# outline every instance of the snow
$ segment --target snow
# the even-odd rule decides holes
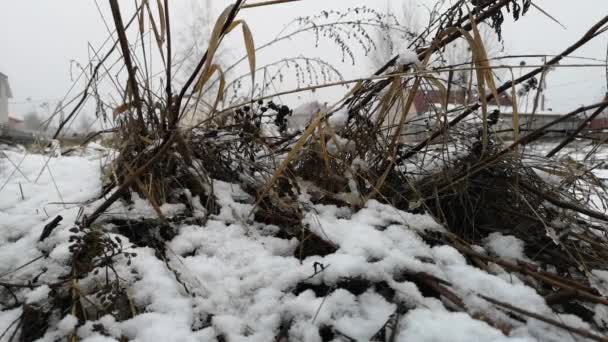
[[[25,295],[27,305],[28,304],[30,304],[42,301],[42,300],[47,299],[50,291],[50,289],[48,285],[43,285],[38,287],[37,287],[33,290]]]
[[[497,256],[503,258],[517,259],[521,260],[525,260],[526,258],[524,254],[524,243],[520,240],[513,236],[506,235],[496,232],[492,233],[484,240],[486,248]]]
[[[0,311],[0,335],[6,331],[6,336],[12,334],[14,330],[16,325],[18,324],[17,319],[21,316],[22,312],[22,308],[12,309],[4,310]],[[0,340],[5,341],[1,339],[0,339]]]
[[[572,337],[536,320],[518,322],[478,296],[485,295],[537,313],[551,315],[574,326],[589,327],[577,317],[553,313],[541,296],[515,276],[498,268],[491,274],[468,264],[465,257],[450,246],[430,246],[419,234],[430,231],[443,232],[444,228],[427,215],[411,214],[371,199],[359,211],[307,202],[308,195],[301,198],[305,209],[303,223],[308,229],[337,247],[336,252],[323,256],[313,256],[300,260],[297,256],[298,240],[275,237],[278,227],[255,222],[249,214],[254,210],[253,199],[236,184],[214,181],[213,186],[221,210],[202,225],[176,223],[177,235],[166,244],[163,259],[151,247],[136,247],[128,250],[137,254],[129,261],[124,256],[115,259],[115,268],[133,308],[122,322],[109,314],[85,323],[64,312],[55,312],[55,319],[40,341],[53,341],[74,334],[84,341],[115,341],[125,338],[136,341],[214,341],[221,335],[227,341],[273,341],[281,326],[288,322],[289,341],[322,341],[318,328],[330,326],[337,332],[358,341],[369,340],[397,309],[397,303],[407,309],[398,322],[397,341],[503,341],[568,340]],[[15,294],[19,300],[36,305],[48,305],[51,284],[70,271],[69,230],[77,219],[81,208],[86,212],[92,211],[103,199],[96,199],[101,189],[100,149],[95,148],[80,156],[51,157],[19,151],[6,151],[7,157],[20,166],[18,172],[5,160],[0,159],[0,180],[7,185],[0,192],[0,277],[5,282],[22,283],[40,274],[39,281],[32,289],[20,287]],[[403,279],[402,274],[422,272],[445,280],[464,302],[468,312],[451,312],[440,299],[423,295],[414,282]],[[506,258],[523,259],[523,243],[511,236],[494,233],[484,241],[485,251]],[[133,195],[133,204],[115,203],[108,215],[130,219],[153,218],[156,214],[145,200]],[[353,278],[386,283],[396,294],[390,302],[373,285],[357,294],[336,285]],[[79,289],[94,301],[96,285],[105,282],[104,271],[78,279]],[[21,308],[11,308],[0,305],[0,332],[21,315]],[[45,241],[38,241],[42,228],[58,214],[64,218]],[[472,312],[513,327],[509,335],[472,316]],[[169,217],[184,211],[183,205],[165,204],[160,209]],[[605,309],[595,307],[596,321],[606,321],[608,314]],[[112,226],[102,222],[105,233],[116,236]],[[119,236],[126,247],[131,245],[126,236]],[[315,292],[314,287],[325,286],[326,293]],[[606,279],[605,273],[593,271],[599,279]],[[316,274],[317,264],[324,265],[324,269]],[[302,284],[309,287],[295,291]],[[20,183],[25,197],[20,196]],[[366,167],[360,160],[357,167]],[[20,267],[37,258],[36,262]]]
[[[344,128],[348,120],[348,107],[344,107],[332,113],[329,117],[328,121],[334,129],[339,129]]]
[[[492,341],[496,342],[501,341],[534,341],[534,339],[507,338],[498,330],[481,321],[472,319],[468,314],[458,312],[433,311],[426,309],[415,309],[410,312],[401,320],[396,341],[417,341],[426,342],[445,341],[447,337],[452,342]]]
[[[287,127],[290,129],[303,131],[316,114],[322,115],[326,114],[327,109],[327,105],[316,101],[312,101],[303,104],[293,109],[292,115],[287,117]],[[335,129],[339,129],[344,127],[348,119],[348,112],[347,108],[342,108],[328,115],[328,123]]]
[[[592,270],[591,273],[590,281],[592,286],[600,292],[604,296],[608,295],[608,271],[602,270]]]
[[[112,217],[124,219],[142,219],[156,216],[156,212],[152,205],[144,198],[135,193],[133,196],[131,204],[127,205],[121,202],[116,202],[109,208],[107,212],[112,213]],[[185,205],[180,203],[178,204],[163,203],[159,208],[164,217],[169,218],[176,216],[185,210]],[[100,200],[92,204],[99,204],[104,200]],[[93,205],[88,207],[92,209],[96,207]],[[92,210],[87,210],[86,213],[92,212]]]
[[[5,159],[0,159],[0,184],[7,184],[0,188],[0,261],[0,274],[10,271],[42,255],[42,251],[51,253],[46,265],[47,271],[39,278],[43,282],[47,277],[51,278],[64,267],[62,265],[69,257],[67,237],[69,234],[68,230],[76,219],[79,211],[79,206],[99,194],[101,188],[100,173],[100,161],[98,156],[78,157],[65,156],[58,158],[34,154],[5,151],[6,157],[14,162],[10,163]],[[44,226],[58,215],[64,218],[43,243],[38,241]],[[24,268],[20,279],[30,279],[37,275],[35,267]],[[20,166],[17,172],[13,164]]]
[[[70,314],[68,314],[57,324],[57,328],[62,335],[67,335],[73,332],[78,322],[78,318]]]
[[[402,48],[398,53],[399,58],[398,56],[397,64],[401,65],[416,64],[420,62],[418,55],[416,52],[408,48]]]

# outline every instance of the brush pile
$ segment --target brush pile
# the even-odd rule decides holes
[[[545,64],[499,86],[479,32],[480,25],[489,25],[499,36],[507,13],[517,20],[533,5],[529,0],[458,1],[434,17],[422,34],[408,34],[409,46],[368,79],[354,81],[351,90],[336,104],[309,103],[298,107],[282,104],[280,95],[349,82],[342,81],[300,87],[294,91],[268,95],[256,88],[256,50],[252,33],[238,13],[252,6],[239,0],[222,12],[212,32],[207,51],[178,89],[173,72],[169,2],[158,3],[159,18],[144,0],[129,21],[124,21],[117,0],[109,0],[116,29],[116,43],[100,61],[83,96],[87,97],[109,55],[121,53],[126,78],[122,103],[114,105],[113,147],[103,151],[109,158],[102,171],[95,171],[93,157],[64,157],[50,163],[41,157],[23,165],[12,162],[21,152],[2,152],[16,169],[0,168],[9,190],[21,191],[21,199],[0,200],[0,207],[7,208],[7,233],[0,234],[0,254],[6,262],[0,269],[0,341],[69,340],[289,341],[576,340],[608,340],[608,227],[606,183],[598,175],[606,155],[601,145],[583,146],[569,136],[551,152],[534,149],[552,126],[589,110],[600,111],[608,107],[605,101],[579,108],[536,130],[520,135],[516,106],[517,91],[608,28],[608,16],[591,27],[586,35]],[[224,37],[239,27],[243,32],[253,91],[249,97],[231,96],[222,68],[213,59]],[[45,218],[21,223],[20,200],[36,208],[42,203],[27,199],[29,192],[60,191],[65,184],[81,182],[69,172],[71,162],[89,165],[88,185],[61,199],[62,205]],[[165,66],[159,92],[153,90],[158,81],[147,76],[149,65],[141,65],[127,33],[144,34],[144,18],[148,19]],[[513,97],[512,139],[496,132],[501,112],[490,109],[505,93]],[[443,51],[457,40],[466,40],[472,55],[470,64],[455,66],[444,63]],[[434,96],[441,93],[440,102],[430,116],[414,116],[412,108],[417,97]],[[40,164],[50,177],[23,187],[15,177],[33,178]],[[449,108],[449,97],[456,88],[470,95],[464,105]],[[454,72],[463,70],[471,76],[467,84],[454,80]],[[348,44],[337,29],[327,34],[340,44]],[[141,40],[143,56],[154,51]],[[305,30],[315,18],[299,19]],[[332,68],[318,63],[319,72],[331,73]],[[53,178],[51,166],[66,171]],[[378,20],[368,8],[360,12]]]

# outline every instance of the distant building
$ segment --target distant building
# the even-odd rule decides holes
[[[405,141],[419,141],[427,138],[439,123],[438,120],[445,120],[443,107],[448,109],[447,120],[450,121],[460,113],[460,109],[477,102],[478,98],[463,89],[452,90],[448,97],[445,91],[440,91],[436,89],[429,89],[417,92],[412,105],[408,114],[407,127],[402,140]],[[489,108],[512,108],[512,100],[508,95],[500,94],[497,102],[494,98],[488,102],[488,112],[492,112]],[[469,119],[465,120],[463,124],[472,125],[478,125],[481,121],[474,114]]]
[[[0,72],[0,126],[9,125],[9,116],[8,105],[9,99],[13,97],[11,89],[8,81],[8,77],[4,74]]]
[[[448,111],[476,103],[479,99],[474,96],[469,96],[462,90],[453,91],[446,102],[445,95],[434,89],[429,91],[417,93],[414,100],[414,114],[411,118],[411,123],[409,131],[413,140],[419,140],[427,138],[432,130],[436,128],[437,114],[443,112],[442,108],[447,107]],[[487,113],[489,114],[496,110],[499,112],[498,123],[493,129],[505,138],[511,137],[513,133],[513,101],[508,95],[500,94],[498,101],[492,100],[488,102]],[[520,133],[526,134],[553,122],[562,117],[565,113],[549,110],[538,110],[534,113],[526,112],[518,113],[518,124]],[[550,126],[545,132],[544,138],[560,137],[570,133],[576,129],[581,121],[580,115],[560,121]],[[480,114],[473,114],[462,122],[466,125],[481,126]],[[602,121],[598,120],[591,125],[608,129],[608,120]],[[447,114],[448,122],[461,113],[458,110]]]
[[[24,131],[26,130],[24,119],[12,114],[8,114],[8,126],[11,130],[15,130]]]
[[[566,113],[549,111],[538,111],[535,113],[518,113],[518,117],[517,121],[519,125],[519,129],[522,134],[526,134],[531,132],[553,122],[562,117]],[[547,129],[544,137],[548,138],[564,136],[574,131],[581,124],[581,117],[575,116],[552,125]],[[503,131],[503,135],[507,136],[512,135],[513,124],[514,120],[512,110],[506,110],[501,112],[500,119],[497,129],[499,131]]]
[[[597,139],[603,140],[608,138],[608,109],[605,109],[604,111],[592,120],[587,127],[585,133],[590,136]],[[607,94],[605,99],[608,99],[608,94]]]
[[[414,101],[415,112],[419,114],[435,112],[438,109],[442,108],[442,103],[447,103],[448,107],[461,106],[467,104],[472,104],[476,102],[478,98],[471,96],[467,96],[466,90],[453,90],[446,101],[446,95],[441,93],[442,92],[432,89],[434,90],[422,91],[417,92]],[[508,95],[500,94],[498,104],[501,107],[511,107],[512,103],[511,99]],[[489,106],[496,106],[496,101],[492,98],[488,103]]]

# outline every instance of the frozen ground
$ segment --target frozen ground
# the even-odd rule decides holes
[[[75,282],[59,285],[81,294],[81,306],[101,305],[95,294],[109,278],[118,279],[129,304],[130,312],[91,318],[85,324],[79,323],[72,310],[57,309],[49,299],[61,276],[70,273],[70,230],[79,216],[93,210],[100,201],[102,152],[90,151],[76,157],[53,157],[7,150],[0,161],[0,283],[25,284],[36,276],[37,282],[21,287],[12,287],[12,296],[3,291],[0,297],[0,341],[8,341],[16,328],[29,329],[16,323],[26,306],[50,309],[49,326],[40,341],[53,341],[76,337],[85,341],[113,341],[123,339],[141,341],[275,341],[276,336],[283,335],[289,341],[369,341],[382,330],[388,337],[393,330],[397,341],[581,341],[580,337],[533,319],[517,320],[480,297],[484,295],[554,319],[570,326],[588,329],[589,325],[576,316],[553,313],[542,297],[516,277],[496,266],[491,274],[468,264],[463,256],[451,246],[430,245],[420,237],[420,232],[444,230],[428,216],[406,213],[374,201],[358,212],[330,205],[309,205],[304,220],[311,230],[337,246],[337,251],[327,255],[297,259],[297,239],[276,238],[277,227],[254,222],[250,216],[252,201],[238,186],[218,181],[213,184],[222,210],[203,225],[176,224],[178,234],[164,246],[165,256],[160,258],[153,248],[134,246],[107,221],[112,215],[133,218],[154,217],[154,211],[141,199],[135,198],[133,204],[115,205],[96,228],[114,240],[119,239],[127,252],[137,254],[133,257],[117,256],[112,274],[92,272]],[[466,310],[460,309],[435,296],[423,293],[407,275],[423,272],[449,282],[453,291],[463,300]],[[478,250],[506,258],[523,258],[521,240],[493,233]],[[44,241],[39,242],[43,227],[59,214],[64,218]],[[183,207],[166,205],[162,209],[166,216],[178,215]],[[595,308],[597,321],[608,320],[607,309],[599,306]]]

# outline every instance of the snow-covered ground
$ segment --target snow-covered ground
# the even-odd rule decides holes
[[[203,225],[184,224],[176,226],[178,234],[166,244],[165,261],[150,247],[125,247],[137,255],[131,258],[120,256],[115,261],[115,270],[130,302],[131,312],[122,322],[110,314],[80,324],[72,311],[54,310],[49,318],[50,326],[40,341],[54,341],[76,336],[85,341],[112,341],[124,338],[137,341],[272,341],[285,328],[289,341],[321,341],[330,336],[333,341],[369,341],[393,316],[398,318],[395,341],[580,341],[584,339],[531,318],[522,323],[478,296],[484,295],[551,318],[573,327],[589,329],[589,325],[576,316],[554,313],[542,297],[515,276],[496,266],[491,274],[469,265],[464,256],[450,246],[430,245],[420,237],[420,232],[444,230],[430,216],[407,213],[372,200],[358,212],[330,205],[308,205],[304,220],[310,230],[339,247],[336,252],[325,256],[313,256],[300,260],[297,256],[298,240],[275,237],[278,227],[254,222],[251,216],[252,200],[236,185],[215,181],[214,186],[221,210]],[[54,157],[7,150],[0,163],[0,283],[23,284],[37,276],[37,282],[28,287],[12,287],[14,296],[0,295],[0,341],[7,341],[19,325],[15,323],[22,314],[23,305],[15,305],[15,301],[36,307],[51,308],[49,293],[61,276],[70,273],[70,231],[80,214],[92,211],[103,199],[95,200],[101,192],[101,155],[92,152],[72,157]],[[434,296],[424,295],[406,275],[422,272],[445,280],[464,302],[466,310],[459,309]],[[478,250],[506,258],[523,258],[521,240],[493,233]],[[82,295],[81,304],[98,303],[94,293],[107,277],[106,272],[92,273],[70,285]],[[112,206],[110,213],[131,217],[154,217],[154,211],[141,199],[135,198],[134,204]],[[59,214],[64,218],[44,241],[39,242],[43,227]],[[114,239],[118,237],[112,224],[102,224],[95,227]],[[175,215],[184,208],[178,205],[162,207],[167,216]],[[608,310],[598,305],[595,320],[608,320]],[[355,280],[364,280],[369,286],[341,286]],[[118,236],[124,247],[131,245],[126,236]],[[504,331],[485,322],[499,322]]]

